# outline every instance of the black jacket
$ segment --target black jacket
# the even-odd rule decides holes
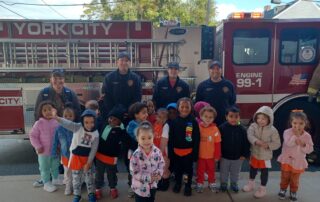
[[[99,153],[112,157],[119,157],[121,153],[121,144],[126,144],[127,138],[128,137],[126,133],[125,129],[121,129],[120,127],[115,127],[117,128],[112,128],[106,140],[102,139],[101,137],[102,133],[100,133],[98,151]]]
[[[193,159],[196,161],[198,158],[199,151],[200,135],[198,123],[196,121],[193,116],[189,115],[188,117],[184,118],[183,118],[179,116],[174,120],[170,122],[169,123],[169,141],[168,143],[169,155],[172,159],[174,152],[174,148],[183,149],[192,148],[193,150],[192,155],[193,153]],[[188,126],[193,128],[192,129],[191,141],[187,141],[186,136],[186,130]]]
[[[125,75],[121,75],[118,69],[106,75],[102,88],[102,92],[104,95],[104,101],[102,115],[105,121],[107,115],[113,107],[117,104],[121,104],[128,110],[129,106],[136,102],[140,102],[142,96],[141,85],[141,81],[139,76],[135,73],[128,70],[128,73]]]
[[[171,87],[168,76],[166,76],[158,81],[154,89],[153,98],[156,104],[156,108],[164,108],[170,103],[176,103],[180,98],[185,97],[190,97],[190,94],[189,85],[178,77],[174,87]]]
[[[241,156],[248,157],[249,157],[250,151],[250,144],[247,138],[247,133],[245,129],[242,125],[234,125],[236,126],[231,125],[227,122],[226,122],[219,126],[219,128],[221,135],[221,154],[222,158],[228,159],[231,160],[236,160],[240,158]]]

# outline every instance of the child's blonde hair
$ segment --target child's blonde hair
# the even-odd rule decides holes
[[[150,133],[151,135],[152,133],[152,137],[154,137],[154,133],[152,125],[149,121],[142,121],[138,126],[136,130],[136,136],[138,139],[140,131],[149,131]]]
[[[200,118],[204,113],[205,112],[209,112],[213,113],[214,117],[214,120],[217,116],[217,113],[215,109],[216,108],[214,108],[210,106],[206,106],[201,109],[199,115],[200,113]]]

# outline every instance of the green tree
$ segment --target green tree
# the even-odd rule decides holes
[[[206,20],[208,0],[125,0],[112,1],[104,0],[93,0],[90,4],[85,6],[85,9],[82,18],[91,20],[95,19],[104,20],[150,20],[158,27],[160,20],[173,20],[178,19],[182,25],[199,25],[206,24]],[[215,16],[216,10],[214,0],[211,0],[210,7],[209,21],[209,25],[215,25]]]

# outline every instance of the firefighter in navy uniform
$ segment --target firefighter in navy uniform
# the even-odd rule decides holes
[[[76,120],[79,120],[81,111],[80,103],[76,94],[74,91],[64,86],[65,82],[65,78],[64,69],[60,68],[56,68],[52,70],[50,78],[50,86],[44,88],[39,92],[35,105],[35,113],[34,115],[35,121],[38,120],[37,114],[37,110],[39,105],[42,101],[49,100],[53,102],[57,110],[57,114],[62,117],[62,113],[64,108],[65,108],[67,103],[68,103],[68,107],[72,107],[74,109],[76,116]]]
[[[118,69],[106,75],[102,88],[102,94],[104,94],[102,110],[102,116],[103,120],[106,120],[108,114],[115,105],[121,104],[125,107],[127,112],[130,105],[136,102],[140,102],[142,95],[141,86],[141,82],[140,77],[129,69],[130,55],[126,52],[120,52],[118,56],[117,65]],[[124,122],[128,122],[125,119]]]
[[[222,67],[219,61],[213,61],[211,65],[209,66],[209,70],[210,78],[200,83],[198,86],[196,94],[196,102],[200,101],[204,101],[208,103],[217,110],[217,116],[215,120],[217,125],[221,125],[225,120],[225,115],[226,109],[234,105],[236,101],[236,93],[233,84],[228,80],[222,77]]]
[[[171,62],[167,65],[168,67],[168,76],[166,76],[160,79],[157,83],[154,89],[153,100],[155,102],[156,106],[157,109],[162,108],[166,108],[167,105],[171,103],[176,103],[180,98],[185,97],[190,97],[190,92],[189,85],[184,81],[180,79],[178,75],[180,67],[178,63],[176,62]]]

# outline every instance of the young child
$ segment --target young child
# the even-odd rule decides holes
[[[73,134],[73,132],[68,130],[61,126],[58,126],[58,127],[55,132],[53,144],[51,154],[53,157],[58,158],[59,154],[61,157],[61,164],[63,165],[64,171],[64,180],[65,186],[66,184],[64,195],[68,195],[72,194],[72,175],[71,171],[68,167],[68,164],[70,156],[70,148],[72,140]],[[75,113],[73,109],[69,107],[68,107],[63,110],[63,117],[68,120],[73,121],[75,120]]]
[[[166,108],[167,108],[168,112],[168,122],[172,121],[172,120],[176,119],[178,113],[177,108],[177,104],[175,103],[171,103],[169,104],[168,104]]]
[[[138,145],[138,143],[136,137],[136,130],[138,126],[141,122],[146,121],[148,116],[147,108],[146,104],[140,102],[136,102],[129,107],[129,116],[133,118],[129,123],[126,129],[127,133],[130,137],[127,145],[127,153],[128,155],[125,162],[126,165],[129,172],[129,159],[130,159],[133,152],[137,149]],[[134,198],[134,193],[132,189],[131,188],[131,181],[132,177],[130,173],[128,175],[128,185],[130,186],[128,192],[128,197],[132,198],[133,196]]]
[[[195,103],[194,107],[195,117],[198,123],[202,122],[201,121],[200,113],[201,109],[205,107],[206,106],[210,106],[210,104],[206,102],[202,101],[199,101]]]
[[[100,134],[101,132],[102,134],[103,127],[105,122],[102,117],[100,113],[100,111],[99,102],[95,100],[88,100],[85,104],[85,109],[89,109],[95,111],[96,115],[96,123],[97,121],[96,127]]]
[[[220,144],[221,140],[221,136],[218,128],[214,122],[214,120],[217,115],[216,110],[212,107],[207,105],[201,109],[199,114],[201,118],[201,122],[199,124],[200,135],[199,156],[197,170],[197,185],[196,189],[198,193],[203,193],[204,174],[207,173],[208,175],[208,179],[209,187],[211,191],[216,192],[217,190],[217,186],[215,182],[215,163],[220,159],[221,153],[221,148]]]
[[[300,176],[308,166],[306,159],[306,154],[310,154],[313,150],[313,143],[310,134],[305,131],[305,127],[308,125],[308,121],[307,117],[305,113],[301,111],[296,110],[291,112],[290,119],[291,128],[284,131],[284,140],[281,154],[278,158],[278,160],[281,164],[281,179],[279,197],[281,199],[285,199],[286,191],[288,186],[290,185],[290,201],[294,202],[297,201],[297,194],[299,184],[299,180]]]
[[[253,116],[253,123],[249,127],[247,131],[248,135],[248,140],[250,141],[251,145],[250,170],[250,178],[248,184],[243,187],[243,191],[248,192],[254,190],[255,184],[254,180],[256,176],[259,169],[261,170],[261,185],[258,189],[254,194],[254,197],[259,198],[263,198],[266,194],[266,187],[268,179],[268,169],[271,168],[271,161],[273,154],[273,150],[278,149],[281,145],[280,138],[277,129],[273,126],[273,122],[274,118],[272,109],[267,106],[261,106]]]
[[[199,141],[200,137],[198,124],[195,119],[192,115],[192,103],[191,99],[187,98],[180,98],[177,103],[179,115],[176,119],[170,122],[169,137],[169,154],[171,161],[174,161],[174,168],[176,183],[173,189],[174,193],[179,193],[181,188],[182,180],[182,175],[186,173],[187,177],[184,192],[184,196],[191,196],[192,194],[191,186],[193,173],[193,162],[197,161],[199,152]]]
[[[155,105],[153,101],[154,100],[149,99],[151,100],[147,100],[146,102],[148,114],[147,120],[153,125],[156,121]]]
[[[160,108],[157,110],[157,114],[156,121],[153,125],[154,133],[154,145],[160,149],[164,158],[165,163],[164,170],[162,178],[159,182],[158,185],[158,189],[162,191],[164,191],[168,190],[170,183],[169,179],[171,172],[170,173],[169,168],[170,162],[168,156],[168,148],[169,130],[169,126],[167,123],[168,115],[168,111],[164,108]]]
[[[55,112],[51,115],[64,127],[69,130],[73,132],[73,136],[72,141],[70,148],[70,158],[68,163],[68,167],[72,170],[73,184],[73,191],[74,195],[73,202],[79,202],[81,199],[81,191],[82,179],[83,175],[87,187],[88,195],[89,202],[96,202],[94,183],[92,162],[96,154],[99,142],[99,134],[96,128],[96,114],[94,110],[86,109],[82,114],[80,118],[81,122],[80,123],[76,123],[57,116]]]
[[[163,173],[164,164],[164,160],[162,156],[161,151],[153,144],[153,140],[154,136],[152,126],[148,121],[144,121],[139,124],[136,132],[139,145],[137,149],[133,154],[130,160],[130,172],[132,176],[132,188],[135,194],[135,201],[138,202],[143,201],[154,202],[156,193],[157,183],[160,180]]]
[[[245,129],[240,123],[240,112],[238,108],[233,106],[226,110],[226,121],[218,127],[221,134],[221,149],[220,172],[220,190],[223,192],[227,191],[228,187],[229,176],[230,174],[230,187],[233,192],[238,193],[239,189],[238,185],[239,175],[243,161],[247,157],[249,157],[249,151],[250,145],[247,138],[247,134]]]
[[[108,115],[108,124],[105,126],[103,131],[100,136],[98,150],[96,154],[96,177],[95,181],[96,187],[96,198],[101,200],[102,194],[102,188],[104,184],[104,177],[105,169],[107,172],[107,176],[109,184],[110,190],[110,194],[113,199],[118,197],[118,190],[116,189],[117,181],[117,160],[120,155],[121,151],[121,144],[124,143],[127,136],[124,125],[123,126],[122,119],[125,112],[125,108],[121,105],[116,105],[111,110]]]
[[[55,158],[51,156],[51,153],[55,131],[58,126],[57,120],[52,119],[52,112],[55,108],[52,102],[48,101],[42,101],[39,106],[37,112],[39,119],[35,123],[32,128],[29,135],[31,144],[37,152],[38,158],[39,167],[41,178],[44,184],[44,190],[48,192],[53,192],[57,190],[57,187],[54,185],[61,185],[58,179],[59,173],[59,158]],[[50,174],[52,177],[52,183],[50,180]]]

